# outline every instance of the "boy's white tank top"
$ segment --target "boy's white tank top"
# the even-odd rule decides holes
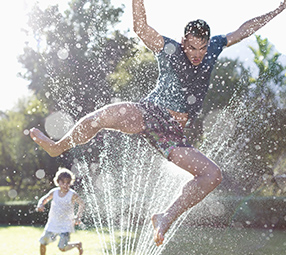
[[[55,188],[53,192],[53,197],[49,213],[49,217],[47,223],[45,227],[45,230],[50,232],[57,233],[63,233],[70,232],[68,233],[74,232],[74,205],[72,201],[73,193],[74,195],[75,191],[71,189],[68,192],[64,197],[60,197],[59,194],[60,188]]]

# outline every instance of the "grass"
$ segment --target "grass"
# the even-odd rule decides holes
[[[161,254],[166,255],[189,255],[193,254],[198,255],[278,255],[285,254],[286,244],[286,231],[267,229],[238,229],[197,228],[185,227],[179,230],[171,240]],[[39,254],[39,244],[38,240],[44,228],[28,226],[0,226],[0,233],[1,238],[0,247],[1,254],[18,255],[30,255]],[[71,235],[71,241],[82,241],[84,249],[84,254],[99,255],[103,254],[100,245],[99,239],[95,231],[89,230],[78,230]],[[47,246],[47,255],[63,254],[57,249],[57,241]],[[76,248],[64,254],[74,255],[79,253]],[[108,240],[107,234],[105,239]]]
[[[5,255],[6,254],[13,255],[30,255],[39,254],[39,249],[40,245],[38,241],[44,229],[39,227],[23,226],[2,226],[0,229],[0,234],[1,238],[0,249],[2,252],[6,251]],[[71,235],[71,241],[82,241],[84,249],[84,254],[101,254],[101,248],[99,245],[99,241],[95,233],[91,231],[84,231],[80,230],[82,231],[77,231]],[[47,254],[51,255],[62,254],[57,247],[57,241],[47,246]],[[78,254],[78,250],[76,248],[66,253],[70,255]]]

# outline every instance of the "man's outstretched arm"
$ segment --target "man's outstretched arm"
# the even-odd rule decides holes
[[[227,34],[227,46],[230,46],[237,43],[253,34],[262,27],[279,14],[286,8],[286,0],[283,1],[285,2],[281,2],[280,6],[274,10],[270,12],[252,19],[244,23],[235,31],[231,33]]]
[[[144,0],[132,0],[133,16],[133,27],[134,31],[138,36],[150,50],[156,53],[160,52],[163,49],[164,45],[164,40],[162,36],[154,29],[148,25],[147,20],[145,8],[144,4]]]

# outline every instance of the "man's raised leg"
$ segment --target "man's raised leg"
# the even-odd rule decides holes
[[[194,148],[177,147],[169,154],[169,159],[174,163],[183,169],[191,173],[195,177],[185,184],[180,195],[175,200],[164,212],[154,214],[151,218],[154,229],[154,240],[157,246],[161,245],[163,242],[165,233],[166,233],[174,221],[181,215],[189,209],[201,201],[213,190],[220,184],[222,177],[219,168],[209,159],[197,150]]]
[[[30,134],[31,138],[47,152],[50,156],[55,157],[59,155],[77,145],[84,144],[94,137],[101,129],[112,129],[131,134],[138,133],[142,131],[144,127],[144,123],[141,111],[139,109],[136,104],[132,103],[120,103],[106,106],[84,117],[78,122],[75,125],[63,138],[56,142],[52,140],[43,134],[40,130],[33,128],[30,130]]]

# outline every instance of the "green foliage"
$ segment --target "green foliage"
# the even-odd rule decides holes
[[[283,104],[283,98],[281,101],[281,97],[286,87],[286,80],[285,73],[286,67],[279,61],[280,53],[274,52],[273,47],[267,39],[263,39],[259,36],[256,36],[258,45],[258,49],[250,48],[254,54],[254,62],[259,69],[258,76],[250,78],[251,86],[252,87],[250,101],[259,101],[260,103],[258,107],[260,115],[264,117],[265,121],[264,122],[263,134],[260,134],[260,140],[258,136],[263,148],[265,148],[264,156],[274,164],[278,158],[285,150],[286,143],[285,142],[285,131],[286,121],[285,117],[286,109],[285,111],[286,104]]]
[[[155,85],[158,74],[157,62],[155,61],[154,54],[144,47],[138,48],[137,47],[133,49],[133,54],[123,59],[117,66],[115,72],[109,75],[109,79],[116,94],[116,96],[124,100],[131,101],[139,101],[143,97],[147,95]]]
[[[188,134],[196,143],[199,148],[202,145],[201,149],[205,149],[213,160],[219,164],[224,171],[224,180],[221,189],[230,189],[236,194],[246,194],[255,190],[262,184],[271,192],[266,194],[285,194],[285,189],[283,190],[277,186],[274,179],[276,162],[285,152],[286,145],[285,141],[286,113],[281,102],[281,92],[285,86],[285,67],[280,62],[278,58],[280,54],[272,51],[272,47],[267,40],[263,40],[257,36],[258,50],[252,50],[255,54],[254,61],[259,71],[258,77],[254,78],[250,76],[250,72],[244,68],[242,64],[237,61],[230,61],[225,58],[219,60],[212,74],[211,87],[204,103],[203,113],[197,120],[193,129],[190,130]],[[271,183],[263,184],[263,180],[265,175],[269,175],[273,179]],[[209,126],[209,131],[205,128]],[[196,141],[195,137],[199,137]],[[274,184],[277,188],[273,188]]]
[[[105,77],[113,72],[118,62],[132,52],[134,41],[128,38],[117,31],[113,31],[113,26],[118,22],[123,10],[112,6],[109,0],[72,0],[69,5],[69,9],[62,13],[58,10],[58,6],[52,6],[43,11],[37,4],[29,15],[29,29],[25,31],[27,35],[35,39],[35,43],[29,41],[24,48],[24,53],[19,57],[19,61],[26,70],[19,75],[30,81],[29,88],[34,91],[35,96],[27,103],[23,101],[16,111],[11,111],[1,118],[1,139],[0,166],[3,170],[1,174],[2,185],[9,185],[11,189],[16,191],[17,196],[10,199],[30,199],[49,188],[50,182],[59,165],[71,165],[71,161],[74,159],[73,150],[62,157],[57,159],[52,158],[32,141],[28,135],[28,128],[37,127],[44,131],[45,118],[53,111],[62,110],[68,112],[74,119],[78,119],[84,115],[109,102],[114,95],[113,90]],[[44,169],[46,176],[42,179],[38,179],[34,173],[39,169]],[[93,152],[98,155],[97,151],[100,146],[100,140]],[[82,145],[82,150],[87,149]],[[89,155],[93,158],[97,155]],[[26,191],[29,195],[22,193]]]
[[[285,117],[286,111],[281,102],[280,97],[286,82],[285,73],[286,67],[281,64],[279,60],[280,53],[273,52],[273,45],[270,44],[267,39],[263,39],[259,36],[256,36],[258,49],[251,48],[254,55],[254,62],[258,69],[258,77],[249,77],[249,93],[243,95],[243,102],[247,111],[239,120],[234,138],[235,140],[247,133],[247,141],[244,147],[245,161],[248,165],[246,172],[248,176],[254,176],[251,178],[258,178],[266,174],[272,176],[272,184],[265,182],[265,190],[272,190],[272,194],[285,194],[285,190],[278,187],[274,178],[275,172],[274,171],[276,163],[280,156],[284,154],[286,146],[285,135],[286,120]],[[276,184],[276,188],[271,187]]]
[[[249,81],[248,83],[249,76],[249,72],[238,59],[235,60],[224,57],[225,58],[219,58],[215,66],[211,76],[210,85],[208,92],[204,101],[203,106],[202,113],[198,117],[190,128],[185,131],[190,140],[198,147],[202,142],[204,129],[204,123],[207,118],[212,115],[214,116],[229,105],[233,98],[242,96],[248,93]],[[213,121],[215,122],[215,118]]]
[[[250,48],[254,54],[254,62],[259,70],[257,78],[251,77],[250,81],[253,85],[253,89],[254,97],[262,101],[265,106],[272,106],[276,107],[281,106],[280,102],[282,102],[279,96],[285,91],[286,81],[285,73],[286,67],[279,62],[279,58],[281,54],[273,51],[273,45],[270,44],[267,38],[263,39],[259,36],[255,36],[258,44],[258,49],[251,47]]]
[[[203,110],[205,114],[217,109],[222,109],[229,104],[234,95],[238,97],[248,93],[249,89],[248,88],[249,85],[248,80],[249,76],[249,72],[238,59],[234,60],[225,57],[219,59],[216,64],[212,73],[211,78],[210,88],[204,102]]]
[[[53,6],[43,11],[37,5],[30,14],[29,23],[32,31],[25,31],[36,39],[36,46],[27,45],[24,50],[24,54],[19,57],[19,61],[25,66],[26,72],[22,73],[22,77],[31,81],[29,88],[35,91],[38,98],[48,105],[51,110],[63,110],[68,112],[77,118],[109,102],[113,94],[110,86],[106,80],[106,76],[114,71],[116,65],[121,60],[122,56],[126,55],[134,42],[116,31],[112,32],[112,27],[118,22],[123,8],[115,8],[111,6],[110,1],[102,0],[94,0],[90,1],[82,0],[75,0],[70,3],[70,7],[65,13],[61,13],[57,6]]]
[[[23,199],[27,198],[27,194],[24,193],[31,189],[40,187],[44,189],[49,182],[49,178],[45,180],[40,180],[35,176],[35,172],[39,169],[44,169],[48,177],[50,173],[54,173],[58,166],[55,159],[51,159],[43,150],[35,150],[35,144],[29,136],[29,129],[31,124],[36,123],[43,119],[47,111],[47,109],[36,99],[32,98],[31,101],[26,104],[19,102],[17,111],[8,111],[0,120],[0,167],[1,171],[0,174],[1,180],[0,185],[9,186],[11,190],[14,190],[14,193],[7,197],[6,200],[15,199]]]
[[[37,190],[48,188],[50,180],[60,164],[63,164],[63,157],[60,163],[50,157],[22,132],[33,126],[44,126],[45,117],[53,110],[63,110],[69,113],[76,119],[110,102],[114,98],[125,100],[137,101],[144,96],[155,86],[158,73],[157,64],[152,53],[145,48],[138,48],[136,41],[128,38],[111,28],[119,21],[123,8],[115,8],[111,5],[109,0],[73,0],[70,4],[70,8],[62,14],[56,5],[42,11],[37,5],[31,13],[29,21],[30,29],[25,32],[35,39],[35,45],[27,44],[24,49],[24,53],[18,58],[26,70],[21,76],[30,81],[29,88],[34,91],[36,97],[29,100],[28,105],[23,102],[18,106],[18,111],[11,111],[6,114],[2,113],[0,121],[0,153],[1,185],[8,185],[19,193],[26,191],[38,195]],[[256,145],[263,149],[258,152],[261,159],[253,174],[264,172],[271,167],[286,147],[285,136],[285,110],[276,106],[286,104],[281,96],[285,91],[285,68],[279,62],[279,53],[272,54],[272,47],[267,40],[257,37],[259,50],[251,49],[255,55],[254,61],[259,69],[259,74],[257,78],[249,78],[249,73],[238,60],[221,59],[214,70],[209,93],[205,101],[203,113],[198,128],[194,131],[196,136],[201,138],[201,124],[206,115],[218,109],[224,109],[234,95],[240,98],[244,98],[249,106],[246,119],[241,118],[237,132],[237,137],[244,132],[252,133],[250,144],[244,151],[250,164],[255,162],[257,154]],[[48,177],[40,180],[34,176],[37,169],[44,169]],[[261,104],[252,104],[258,100]],[[253,127],[252,131],[244,128]]]

